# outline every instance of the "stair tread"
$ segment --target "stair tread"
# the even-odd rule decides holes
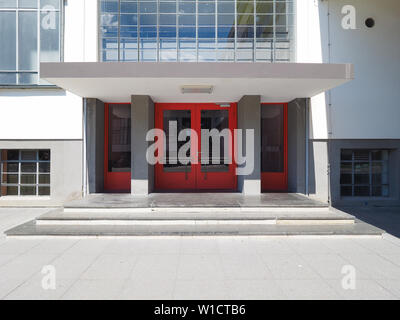
[[[279,212],[248,212],[244,211],[236,212],[221,212],[217,211],[209,212],[164,212],[160,211],[154,212],[70,212],[65,212],[58,210],[54,210],[46,213],[38,217],[37,220],[61,220],[65,221],[72,220],[87,220],[91,221],[102,220],[279,220],[283,219],[288,220],[305,220],[309,219],[314,220],[354,220],[354,216],[348,214],[340,211],[333,211],[303,212],[289,212],[291,210]]]
[[[13,228],[5,232],[7,236],[114,236],[188,236],[223,235],[227,236],[232,235],[264,236],[273,235],[357,235],[381,235],[384,231],[378,228],[358,220],[353,224],[339,225],[264,225],[253,224],[245,225],[226,225],[222,224],[216,225],[120,225],[98,225],[94,226],[80,225],[54,225],[50,226],[38,225],[33,220]]]

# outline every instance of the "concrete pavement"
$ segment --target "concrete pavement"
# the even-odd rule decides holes
[[[400,240],[386,233],[382,238],[372,237],[182,237],[152,237],[97,239],[70,239],[66,238],[28,239],[6,239],[2,234],[0,240],[0,299],[7,299],[400,299]],[[0,232],[44,213],[46,209],[13,209],[1,208],[0,213]],[[43,289],[42,284],[48,273],[41,273],[43,266],[55,267],[55,289]],[[355,281],[355,288],[343,289],[343,282],[347,283]]]

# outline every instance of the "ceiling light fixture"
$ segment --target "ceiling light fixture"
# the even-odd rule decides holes
[[[182,94],[191,93],[204,93],[211,94],[213,90],[213,86],[211,85],[185,85],[181,86],[181,92]]]

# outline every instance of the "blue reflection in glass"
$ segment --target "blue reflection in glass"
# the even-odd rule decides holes
[[[215,28],[213,27],[199,27],[198,30],[198,37],[201,38],[215,38]]]
[[[145,38],[156,38],[157,36],[157,27],[155,26],[151,26],[153,27],[141,27],[140,30],[140,37]]]
[[[136,2],[121,2],[121,8],[120,6],[121,13],[137,13],[137,7],[138,7]]]
[[[132,38],[137,38],[138,31],[136,30],[139,29],[135,26],[122,26],[120,29],[120,35],[121,37]]]
[[[176,37],[176,27],[170,27],[160,26],[159,29],[159,34],[160,38],[167,38]]]
[[[179,37],[188,38],[196,38],[196,28],[194,27],[180,27],[179,30]]]
[[[218,38],[234,38],[235,34],[235,28],[233,27],[218,27]]]

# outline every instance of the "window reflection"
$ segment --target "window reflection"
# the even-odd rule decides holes
[[[191,110],[163,110],[163,126],[165,133],[167,143],[165,145],[166,148],[165,153],[165,161],[162,169],[166,172],[191,172],[190,152],[190,148],[186,155],[187,157],[184,161],[188,163],[181,163],[182,158],[178,157],[178,153],[182,146],[183,146],[190,141],[190,134],[187,136],[185,141],[178,141],[178,134],[183,130],[191,128]],[[168,143],[173,140],[176,143]]]
[[[58,62],[61,58],[61,47],[60,42],[62,29],[60,26],[60,6],[61,0],[53,0],[39,1],[34,0],[28,1],[20,1],[2,0],[0,3],[0,58],[0,85],[51,85],[43,80],[39,80],[38,74],[39,62]],[[51,4],[51,10],[48,9]],[[106,33],[102,31],[101,34]]]
[[[161,0],[157,3],[153,0],[144,1],[106,0],[101,0],[101,27],[100,34],[102,38],[102,61],[257,61],[271,62],[276,61],[291,61],[293,49],[293,0],[252,1],[232,0],[217,0],[213,1],[201,0]],[[191,40],[195,45],[191,50],[185,47],[181,53],[181,40]],[[203,39],[215,44],[214,48],[206,50],[200,46]],[[220,49],[219,44],[225,42],[233,38],[234,47]],[[175,42],[176,53],[172,52],[172,47],[167,50],[162,42],[168,43]],[[156,44],[154,49],[146,49],[146,45],[150,40]],[[126,48],[123,44],[137,42],[137,47]],[[286,47],[278,47],[283,42],[287,43]],[[242,47],[241,43],[247,43],[246,48]]]
[[[109,137],[108,168],[109,172],[131,172],[131,111],[130,104],[109,104]]]
[[[283,105],[263,105],[261,114],[262,118],[261,126],[262,136],[261,135],[262,147],[261,153],[262,161],[262,172],[284,172],[284,109]]]

